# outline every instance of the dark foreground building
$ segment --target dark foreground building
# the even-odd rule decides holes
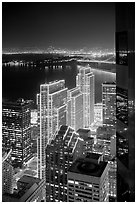
[[[135,86],[135,2],[126,3],[116,3],[116,80],[117,86],[116,90],[117,100],[117,113],[116,111],[117,119],[117,124],[116,128],[117,132],[117,160],[118,164],[117,169],[117,201],[121,202],[122,201],[135,201],[135,111],[134,107],[135,101],[135,92],[134,94]]]

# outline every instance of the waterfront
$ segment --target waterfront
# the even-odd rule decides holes
[[[65,69],[58,69],[48,70],[50,69],[41,70],[23,71],[24,72],[18,71],[15,71],[20,69],[22,68],[20,67],[16,67],[16,70],[13,68],[9,68],[9,71],[5,71],[3,67],[3,72],[2,91],[3,99],[14,100],[20,98],[36,100],[36,94],[39,92],[40,84],[51,81],[55,80],[64,79],[65,81],[66,86],[70,89],[76,86],[76,76],[78,72],[78,69],[76,64],[75,63],[70,65],[66,65]],[[111,82],[116,80],[116,74],[102,70],[95,69],[91,67],[93,72],[95,76],[95,101],[96,103],[101,102],[102,98],[102,91],[101,84],[106,81]]]

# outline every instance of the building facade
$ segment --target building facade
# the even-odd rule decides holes
[[[75,161],[71,166],[68,171],[67,181],[68,183],[68,187],[67,185],[68,191],[67,202],[105,202],[109,201],[109,197],[108,196],[109,192],[108,179],[108,167],[107,163],[103,162],[102,162],[98,159],[93,159],[89,157],[81,159],[82,158],[80,158]]]
[[[22,99],[20,99],[16,102],[11,102],[3,103],[2,106],[2,146],[3,150],[7,150],[12,148],[11,158],[16,165],[17,163],[21,165],[26,162],[32,157],[31,148],[31,126],[30,122],[31,118],[30,111],[30,107],[31,105],[29,101],[25,101]]]
[[[2,194],[7,193],[12,194],[13,192],[13,179],[14,171],[13,167],[11,163],[11,155],[12,149],[7,153],[8,152],[3,152],[2,165]]]
[[[116,12],[115,14],[116,18],[116,46],[115,44],[116,50],[116,73],[117,91],[116,96],[117,94],[117,133],[116,137],[117,143],[117,150],[116,148],[117,156],[117,193],[118,191],[117,200],[119,202],[135,202],[135,110],[134,106],[135,102],[135,2],[125,2],[124,4],[119,2],[115,4]],[[132,100],[132,105],[130,104]]]
[[[103,123],[104,125],[113,126],[115,127],[116,125],[116,85],[115,83],[111,83],[107,82],[102,84],[102,96],[103,112]]]
[[[83,95],[79,88],[75,87],[77,88],[74,88],[70,90],[68,90],[68,94],[67,109],[67,125],[70,126],[76,131],[80,128],[83,128]]]
[[[66,125],[66,115],[67,95],[67,88],[65,88],[65,81],[63,80],[59,80],[61,81],[56,81],[40,85],[40,94],[37,95],[38,115],[38,124],[40,127],[40,136],[37,141],[38,141],[37,148],[38,146],[37,152],[38,150],[38,177],[42,179],[46,180],[46,152],[45,150],[48,143],[49,145],[60,125]]]
[[[79,72],[77,76],[76,77],[76,86],[80,88],[80,89],[83,94],[83,113],[84,117],[83,119],[84,129],[85,127],[88,128],[94,121],[94,92],[95,87],[94,76],[92,72],[90,67],[81,67],[80,65],[79,70]]]
[[[103,112],[102,103],[96,103],[94,106],[94,121],[97,122],[99,121],[100,122],[104,121],[103,120]]]
[[[86,155],[87,153],[91,153],[92,152],[92,148],[94,143],[94,139],[95,138],[91,137],[91,133],[90,129],[80,129],[78,130],[77,131],[77,132],[79,136],[83,141],[83,154]]]

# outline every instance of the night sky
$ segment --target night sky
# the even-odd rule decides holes
[[[99,47],[113,49],[114,47],[115,18],[114,3],[90,3],[92,2],[84,3],[80,2],[76,3],[63,3],[59,2],[55,3],[54,2],[48,3],[49,2],[38,3],[34,2],[30,3],[13,3],[9,2],[7,3],[2,3],[2,43],[3,49],[8,48],[16,48],[23,49],[26,47],[36,47],[42,49],[51,46],[58,48],[79,49],[85,47],[90,48]]]

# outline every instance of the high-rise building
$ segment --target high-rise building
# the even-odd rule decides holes
[[[7,150],[12,148],[11,158],[13,159],[16,165],[17,163],[21,165],[26,162],[32,157],[31,148],[31,126],[30,122],[31,118],[30,113],[30,108],[31,104],[29,101],[25,101],[22,99],[20,99],[16,102],[4,102],[2,105],[2,146],[3,150]]]
[[[67,111],[67,125],[70,126],[76,131],[80,128],[83,128],[83,95],[79,88],[75,87],[77,88],[74,88],[70,90],[68,90],[68,94]]]
[[[38,123],[40,126],[40,136],[38,139],[38,145],[37,143],[38,149],[38,177],[42,179],[46,180],[46,152],[45,150],[48,143],[49,145],[54,136],[57,130],[60,126],[61,125],[66,125],[66,115],[67,95],[67,88],[65,88],[65,81],[63,80],[58,80],[60,81],[56,81],[40,85],[40,94],[37,95],[38,115]]]
[[[13,177],[14,171],[13,167],[11,163],[11,154],[12,150],[12,149],[8,151],[10,152],[3,152],[2,163],[2,194],[7,193],[12,194],[13,192]]]
[[[79,72],[77,76],[76,77],[76,84],[80,89],[83,94],[83,117],[84,115],[83,121],[84,129],[85,127],[88,128],[94,121],[94,91],[95,87],[94,76],[92,72],[90,67],[81,67],[80,65],[79,70]]]
[[[116,123],[116,85],[115,83],[107,82],[102,84],[102,96],[103,112],[103,123],[104,125],[113,126],[115,127]]]
[[[58,202],[62,201],[63,202],[67,201],[67,171],[70,166],[74,160],[78,157],[83,155],[83,139],[79,138],[77,133],[71,127],[67,126],[61,126],[59,130],[57,132],[54,139],[53,139],[49,145],[47,145],[46,152],[46,201],[49,202]]]
[[[134,106],[135,105],[131,106],[131,100],[133,105],[135,102],[135,2],[129,2],[121,3],[119,2],[115,4],[116,10],[115,16],[116,16],[116,58],[116,76],[117,88],[116,92],[117,98],[117,124],[116,128],[117,132],[116,137],[117,142],[116,146],[117,158],[117,202],[135,202],[135,111]]]
[[[85,157],[87,158],[78,158],[71,166],[68,171],[67,178],[68,185],[67,188],[68,189],[67,200],[69,202],[102,202],[109,201],[109,196],[108,198],[109,193],[108,176],[108,167],[107,163],[100,160],[100,156],[96,154],[92,155],[92,154]]]

